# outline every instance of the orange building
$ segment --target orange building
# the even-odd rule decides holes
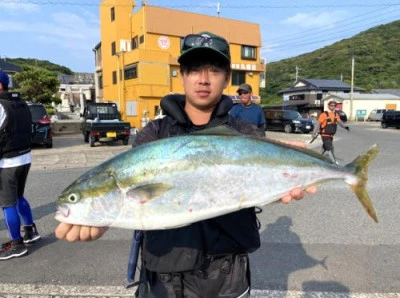
[[[97,101],[111,101],[117,103],[123,119],[130,122],[133,127],[140,128],[150,119],[154,119],[160,111],[159,104],[162,97],[170,93],[183,93],[180,77],[178,60],[182,40],[185,35],[204,31],[208,31],[224,37],[230,44],[231,49],[232,73],[231,81],[224,93],[235,98],[237,87],[242,83],[247,83],[252,86],[255,99],[259,99],[258,95],[260,83],[264,81],[265,65],[260,57],[261,41],[260,29],[258,24],[152,6],[143,4],[140,8],[130,0],[103,0],[100,5],[100,15],[101,41],[94,50],[96,57],[96,71]]]

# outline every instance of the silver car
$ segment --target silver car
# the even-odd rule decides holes
[[[383,113],[389,110],[390,109],[376,109],[372,110],[367,118],[367,121],[381,121]]]

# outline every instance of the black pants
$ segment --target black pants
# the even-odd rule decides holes
[[[226,298],[249,297],[250,281],[249,259],[247,254],[233,255],[216,258],[207,258],[205,265],[203,270],[174,273],[161,273],[151,272],[142,268],[141,277],[141,282],[137,293],[137,297],[146,298],[152,297],[161,298]]]
[[[28,175],[31,164],[27,164],[19,166],[8,168],[0,168],[0,207],[7,207],[16,205],[18,198],[23,196]]]
[[[333,136],[323,136],[320,138],[322,138],[323,146],[322,144],[323,151],[333,151]]]

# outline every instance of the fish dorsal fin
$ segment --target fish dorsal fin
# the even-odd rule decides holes
[[[172,185],[167,183],[155,183],[151,184],[148,184],[139,186],[132,189],[128,191],[128,195],[129,197],[133,197],[140,198],[140,201],[144,203],[153,200],[157,198],[172,188]]]
[[[203,129],[192,133],[194,135],[207,135],[226,136],[243,136],[240,132],[228,126],[224,125],[220,125],[215,127]]]

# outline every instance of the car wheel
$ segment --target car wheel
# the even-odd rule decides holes
[[[129,141],[129,137],[127,137],[123,139],[123,145],[128,145]]]
[[[385,123],[381,123],[381,127],[384,129],[388,128],[387,127],[387,124]]]
[[[94,147],[95,145],[95,141],[96,141],[95,137],[91,136],[89,139],[89,143],[90,147]]]
[[[290,124],[286,124],[284,127],[284,131],[287,133],[291,133],[292,132],[292,128]]]
[[[48,148],[52,148],[53,147],[53,143],[51,139],[49,142],[45,143],[45,147]]]

